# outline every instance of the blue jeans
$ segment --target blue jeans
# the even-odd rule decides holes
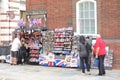
[[[86,69],[87,67],[87,71],[91,71],[90,70],[89,58],[87,57],[80,57],[80,62],[82,70],[82,73],[85,73],[85,67]],[[85,66],[86,64],[86,67]]]

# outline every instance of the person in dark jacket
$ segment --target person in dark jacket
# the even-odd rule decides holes
[[[89,55],[87,51],[86,45],[86,41],[84,36],[80,36],[79,41],[78,48],[80,60],[80,64],[82,69],[82,73],[85,74],[85,66],[86,64],[87,74],[90,74],[90,66],[88,60],[89,62],[88,58],[89,59],[88,57]]]
[[[93,45],[92,44],[92,37],[88,36],[86,38],[86,46],[88,54],[88,59],[89,57],[88,61],[89,59],[88,63],[89,61],[89,65],[91,65],[91,59],[93,50],[92,49]]]

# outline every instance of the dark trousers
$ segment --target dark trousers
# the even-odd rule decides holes
[[[90,71],[89,58],[87,57],[80,57],[80,62],[82,70],[82,73],[85,73],[85,67],[86,69],[87,67],[87,71]],[[84,66],[86,65],[86,67]]]
[[[26,60],[26,54],[21,54],[22,60],[23,58],[25,63]]]
[[[26,62],[26,51],[22,51],[20,52],[21,54],[21,62],[24,63]]]
[[[99,62],[98,63],[99,75],[104,75],[105,74],[104,61],[105,55],[102,55],[98,57]]]

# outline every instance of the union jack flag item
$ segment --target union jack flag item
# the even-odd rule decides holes
[[[56,60],[55,61],[56,66],[65,67],[67,65],[64,64],[64,60],[58,59]]]
[[[55,66],[55,62],[53,61],[49,61],[48,64],[48,66]]]
[[[20,28],[21,27],[25,25],[25,23],[23,19],[20,19],[17,24]]]
[[[29,21],[29,27],[31,27],[35,24],[34,23],[33,21]]]
[[[39,64],[43,66],[48,66],[48,61],[45,60],[41,58],[39,60]]]

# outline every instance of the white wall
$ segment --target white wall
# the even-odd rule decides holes
[[[20,15],[19,17],[20,13],[20,9],[21,10],[27,11],[26,10],[25,2],[23,2],[21,5],[20,1],[22,0],[15,0],[19,2],[9,2],[11,3],[7,2],[10,0],[1,0],[0,5],[0,13],[2,13],[2,15],[0,15],[0,20],[3,22],[0,22],[0,41],[9,41],[9,37],[10,37],[10,40],[12,40],[12,36],[9,36],[10,35],[7,36],[5,35],[4,37],[4,33],[5,34],[9,34],[9,31],[11,32],[10,33],[11,35],[12,33],[15,29],[17,26],[18,28],[17,21],[20,20]],[[9,22],[9,18],[7,14],[6,15],[7,11],[14,11],[14,14],[18,16],[14,16],[16,17],[13,19],[11,19],[15,21],[13,22]],[[3,29],[3,28],[1,30],[1,26],[2,27],[7,27]],[[15,7],[15,9],[11,8],[8,7]],[[11,30],[9,30],[9,26],[10,27],[12,27],[10,29]],[[21,1],[26,1],[27,0],[23,0]]]

